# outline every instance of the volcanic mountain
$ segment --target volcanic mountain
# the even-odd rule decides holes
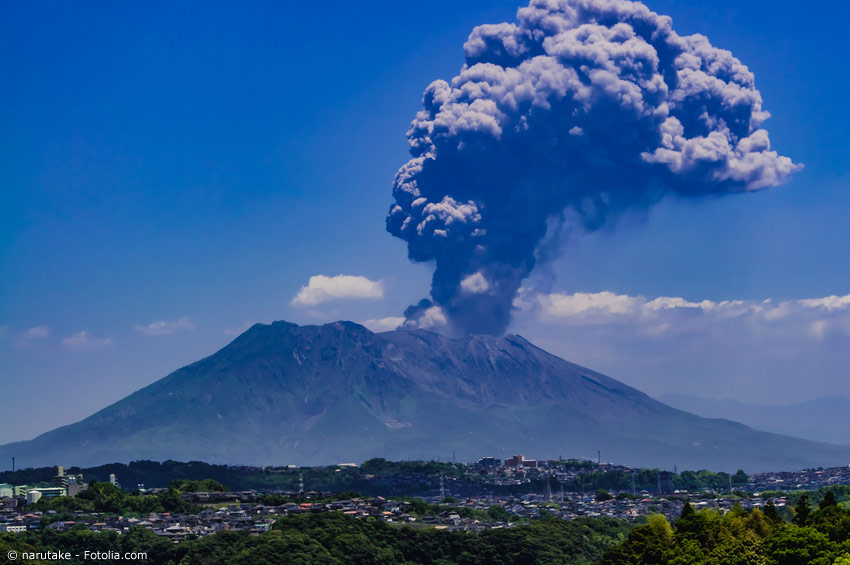
[[[506,457],[518,452],[537,458],[595,456],[598,448],[606,460],[644,466],[758,471],[850,464],[850,448],[762,432],[729,420],[703,418],[670,407],[616,380],[551,355],[518,336],[472,336],[455,339],[421,330],[374,333],[356,323],[340,322],[319,326],[300,326],[280,321],[268,325],[256,324],[217,353],[178,370],[80,422],[50,431],[32,440],[0,446],[0,460],[15,456],[20,465],[87,465],[144,459],[173,459],[246,464],[309,465],[359,461],[378,456],[393,459],[445,459],[455,453],[459,460],[474,460],[482,456]]]

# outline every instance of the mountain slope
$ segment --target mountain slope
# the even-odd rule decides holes
[[[48,432],[35,439],[0,447],[0,462],[16,455],[19,465],[87,464],[140,459],[171,459],[250,464],[325,464],[379,456],[394,459],[444,459],[454,451],[461,460],[524,453],[531,457],[594,456],[599,448],[607,460],[640,465],[753,471],[850,464],[850,447],[840,447],[761,432],[728,420],[702,418],[675,409],[613,379],[550,355],[518,336],[449,338],[424,331],[397,331],[375,334],[358,324],[342,322],[320,326],[302,326],[277,321],[270,325],[255,325],[217,353],[177,371],[80,422]]]
[[[735,419],[753,428],[803,438],[842,444],[850,444],[850,398],[843,396],[826,396],[792,404],[781,404],[767,405],[746,403],[731,399],[708,399],[685,394],[666,394],[658,397],[658,400],[675,407],[706,417]]]

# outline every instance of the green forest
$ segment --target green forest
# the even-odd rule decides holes
[[[827,490],[819,495],[820,503],[814,507],[807,494],[797,495],[797,506],[791,510],[791,522],[785,522],[772,502],[768,502],[764,510],[743,511],[739,506],[724,514],[710,509],[695,511],[690,504],[686,504],[681,515],[672,526],[664,517],[658,515],[650,517],[647,523],[633,528],[624,542],[609,549],[602,560],[603,565],[653,564],[676,565],[850,565],[850,512],[841,505],[832,490]]]
[[[607,518],[585,519],[566,521],[552,518],[509,529],[494,529],[476,533],[442,531],[431,528],[395,527],[374,519],[356,519],[337,512],[280,518],[270,532],[255,536],[248,533],[223,531],[207,537],[175,544],[142,527],[134,527],[125,537],[113,532],[94,533],[82,527],[62,532],[47,529],[39,533],[0,534],[0,556],[10,551],[63,551],[81,555],[83,551],[146,552],[148,558],[143,562],[152,565],[267,565],[288,563],[345,564],[468,564],[561,563],[589,564],[599,562],[607,548],[624,540],[630,526],[628,522]],[[72,559],[61,563],[81,565],[85,561]]]

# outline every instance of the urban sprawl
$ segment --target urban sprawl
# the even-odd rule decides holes
[[[20,532],[50,528],[59,532],[81,524],[93,531],[116,531],[123,534],[136,525],[177,542],[226,530],[245,530],[258,534],[269,530],[278,517],[307,513],[340,512],[356,517],[372,517],[391,524],[407,524],[451,530],[479,531],[490,528],[507,528],[548,515],[564,519],[605,516],[635,521],[640,517],[659,513],[671,520],[680,514],[686,501],[695,506],[729,511],[736,503],[747,509],[762,507],[770,498],[778,509],[787,504],[783,492],[850,484],[850,466],[792,472],[761,473],[748,476],[745,483],[692,491],[674,488],[671,472],[657,471],[654,489],[627,488],[620,490],[586,492],[564,489],[564,485],[582,484],[582,475],[619,472],[634,477],[640,470],[608,463],[571,460],[538,461],[517,455],[503,461],[488,456],[475,463],[461,465],[462,474],[451,476],[398,473],[383,475],[364,475],[378,491],[416,493],[432,512],[425,512],[408,496],[346,496],[335,493],[313,491],[301,481],[298,490],[249,490],[234,492],[181,492],[181,498],[200,510],[192,513],[161,512],[138,516],[74,511],[70,519],[60,519],[57,510],[33,510],[38,501],[77,496],[89,487],[82,475],[68,474],[59,466],[50,485],[14,485],[0,482],[0,532]],[[143,496],[162,494],[166,489],[135,485],[132,490]],[[482,520],[471,509],[505,519]],[[298,468],[291,467],[269,468],[269,472],[298,472]],[[275,497],[292,501],[276,504],[263,502]],[[117,478],[112,474],[108,482],[120,487]],[[757,496],[765,492],[778,492],[776,497]],[[339,464],[340,469],[357,465]],[[505,511],[491,512],[498,507]]]

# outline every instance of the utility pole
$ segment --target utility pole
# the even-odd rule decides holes
[[[729,478],[729,491],[731,495],[733,491],[732,488],[732,477],[730,473]]]
[[[552,501],[551,480],[551,476],[547,476],[546,482],[547,492],[547,500],[550,504]]]
[[[601,450],[599,450],[597,451],[598,457],[598,465],[601,465]]]
[[[564,501],[564,491],[563,482],[559,481],[560,487],[560,500],[562,504]]]
[[[456,464],[456,453],[454,449],[452,452],[452,463],[455,464]]]
[[[441,502],[446,498],[445,494],[444,481],[443,475],[441,472],[440,477],[440,498]]]
[[[632,473],[632,491],[633,496],[636,495],[635,475],[636,472],[633,468]]]
[[[299,473],[299,494],[303,494],[304,492],[304,484],[303,473]]]

